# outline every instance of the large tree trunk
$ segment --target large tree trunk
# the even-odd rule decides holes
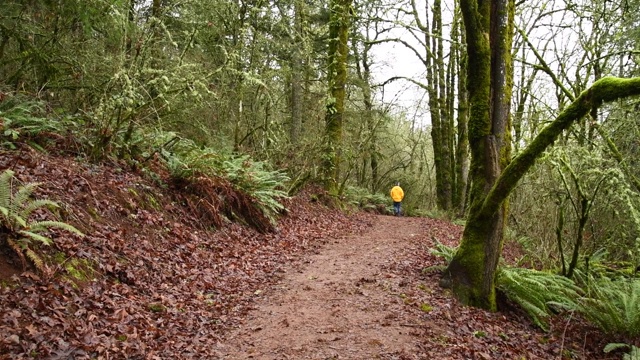
[[[470,196],[470,211],[460,247],[449,266],[446,275],[455,295],[464,303],[496,311],[495,294],[495,274],[502,247],[503,234],[507,207],[504,202],[493,212],[486,214],[481,212],[485,198],[510,159],[510,125],[509,110],[511,95],[511,43],[513,36],[513,0],[498,0],[490,1],[462,0],[461,5],[466,30],[468,59],[468,85],[470,105],[469,142],[471,149],[471,162],[470,173],[472,184]]]
[[[325,188],[331,195],[337,195],[339,190],[339,179],[341,159],[342,139],[347,71],[348,43],[348,38],[350,23],[351,0],[332,0],[330,7],[331,11],[329,29],[330,36],[329,43],[329,52],[328,81],[330,93],[325,116],[326,125],[325,130],[326,145],[324,157],[324,178]]]

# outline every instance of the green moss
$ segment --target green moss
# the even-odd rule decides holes
[[[163,312],[164,312],[167,310],[165,306],[159,303],[151,303],[147,304],[147,307],[150,311],[158,313]]]
[[[478,330],[473,332],[474,337],[479,338],[483,338],[487,336],[487,335],[485,331]]]
[[[99,211],[96,208],[90,207],[87,210],[87,211],[91,216],[94,220],[96,220],[100,219]]]
[[[433,307],[428,304],[424,303],[423,302],[420,306],[420,310],[426,313],[428,313],[432,311],[433,309]]]
[[[155,197],[151,194],[146,194],[146,196],[145,196],[147,204],[149,204],[150,207],[155,210],[160,210],[161,208],[160,204],[159,203]]]
[[[52,260],[57,264],[63,267],[70,280],[77,281],[87,281],[93,279],[95,276],[95,264],[92,260],[81,258],[68,258],[64,252],[58,252],[53,255]]]
[[[489,260],[485,257],[485,243],[490,233],[490,219],[482,218],[469,219],[463,234],[463,238],[458,251],[454,257],[448,269],[452,277],[451,287],[454,294],[463,304],[478,307],[492,311],[497,311],[495,287],[491,286],[488,294],[483,294],[484,282],[485,262]],[[493,278],[491,282],[493,285]]]

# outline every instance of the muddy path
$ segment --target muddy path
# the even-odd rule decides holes
[[[405,360],[430,359],[447,360],[470,359],[616,359],[616,355],[604,356],[602,349],[606,341],[591,327],[571,316],[551,319],[549,333],[534,326],[519,309],[509,306],[496,313],[463,306],[447,291],[438,286],[440,268],[445,265],[444,260],[429,253],[437,241],[454,247],[461,235],[462,228],[445,221],[423,218],[399,218],[388,216],[371,216],[369,227],[359,233],[328,240],[314,253],[286,266],[283,278],[273,286],[256,291],[254,308],[239,326],[228,331],[215,350],[218,359],[315,359],[392,359]],[[503,255],[509,258],[510,250],[506,248]]]
[[[387,270],[390,264],[401,260],[399,250],[406,249],[419,236],[424,234],[420,219],[377,216],[369,231],[328,241],[326,245],[295,268],[290,268],[282,281],[274,287],[259,293],[261,298],[242,326],[228,334],[226,343],[221,345],[220,356],[225,359],[361,359],[394,358],[415,352],[415,336],[411,334],[415,324],[399,318],[399,314],[404,310],[406,297],[397,291],[403,284],[403,278]]]

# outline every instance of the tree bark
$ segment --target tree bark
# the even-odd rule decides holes
[[[471,150],[471,162],[470,173],[472,184],[470,196],[470,212],[459,249],[445,273],[445,284],[450,284],[454,293],[463,303],[491,310],[496,310],[495,293],[495,275],[501,250],[507,206],[504,200],[493,212],[487,213],[482,211],[483,201],[510,159],[510,107],[512,80],[511,42],[513,37],[513,27],[514,5],[513,0],[500,0],[488,1],[462,0],[461,5],[466,31],[468,58],[468,71],[467,82],[470,103],[469,142]]]
[[[455,184],[453,200],[453,205],[460,216],[464,215],[466,208],[469,166],[468,118],[469,117],[468,106],[468,93],[466,85],[467,65],[467,56],[461,45],[456,45],[452,53],[456,57],[458,68],[458,94],[457,129],[457,138],[455,162]],[[460,44],[465,43],[465,38],[462,20],[458,18],[454,23],[454,27],[452,33],[452,38]]]
[[[304,59],[303,53],[304,49],[303,44],[304,20],[305,16],[304,9],[305,3],[300,0],[294,0],[294,40],[297,45],[293,50],[291,67],[292,71],[291,78],[291,121],[289,131],[290,144],[296,145],[299,141],[302,126],[303,112],[303,104],[304,100],[303,87]]]
[[[339,181],[343,132],[344,111],[347,71],[348,49],[348,38],[350,23],[351,0],[333,0],[330,5],[329,44],[329,52],[328,81],[330,94],[327,102],[325,120],[326,124],[325,131],[326,145],[324,157],[324,177],[325,189],[332,195],[337,195],[339,191]]]

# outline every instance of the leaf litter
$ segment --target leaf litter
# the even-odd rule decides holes
[[[394,217],[361,213],[347,215],[323,206],[311,195],[320,190],[309,188],[285,203],[289,211],[281,218],[274,232],[264,234],[232,221],[214,230],[188,206],[177,190],[166,185],[168,175],[159,170],[160,180],[152,180],[117,163],[89,165],[24,149],[19,152],[0,152],[0,169],[11,168],[21,182],[42,182],[36,195],[65,204],[58,217],[84,231],[84,238],[60,232],[53,233],[54,245],[37,249],[50,257],[47,273],[37,274],[31,269],[23,273],[15,269],[16,261],[7,251],[0,251],[0,359],[470,359],[593,359],[620,358],[601,352],[608,339],[579,320],[563,315],[554,320],[548,334],[534,327],[520,311],[506,303],[498,314],[462,306],[438,285],[439,273],[422,269],[445,263],[427,251],[437,242],[455,246],[463,229],[446,221],[424,218]],[[80,276],[73,276],[72,259],[83,259]]]

